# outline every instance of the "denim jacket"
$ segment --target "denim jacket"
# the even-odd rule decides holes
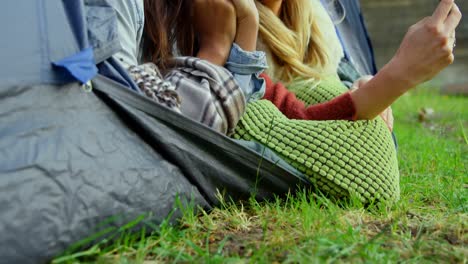
[[[144,5],[143,0],[112,0],[108,3],[115,9],[117,16],[117,25],[121,48],[119,52],[114,55],[115,59],[122,63],[125,68],[127,68],[133,65],[139,65],[141,60],[141,48],[144,24]]]
[[[132,65],[137,65],[142,63],[141,58],[141,48],[144,24],[144,7],[143,0],[113,0],[108,2],[115,10],[117,15],[118,33],[120,40],[121,50],[113,56],[114,58],[121,62],[126,69]],[[258,76],[267,68],[266,55],[262,52],[247,52],[241,49],[237,44],[233,44],[230,54],[225,67],[233,74],[234,78],[242,89],[245,97],[248,102],[262,98],[265,91],[265,81]]]
[[[266,87],[265,80],[259,76],[267,67],[267,63],[266,54],[261,51],[248,52],[243,50],[235,43],[233,45],[225,67],[231,72],[243,91],[247,102],[251,102],[260,99],[264,96]]]

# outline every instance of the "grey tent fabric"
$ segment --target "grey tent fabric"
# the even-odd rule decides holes
[[[294,176],[267,160],[259,171],[260,156],[207,128],[168,110],[104,77],[99,77],[94,81],[95,93],[86,92],[77,84],[58,86],[0,86],[1,115],[0,141],[1,156],[0,165],[0,247],[1,263],[41,263],[49,260],[74,243],[100,232],[109,226],[99,226],[111,217],[120,216],[112,225],[119,226],[144,214],[152,215],[147,220],[157,224],[170,214],[177,199],[209,209],[218,202],[216,196],[218,191],[236,200],[249,198],[252,193],[257,193],[258,199],[264,199],[293,190],[298,184],[305,186],[301,179]],[[261,180],[256,187],[257,177]],[[98,86],[105,91],[100,93]],[[175,214],[174,219],[181,215]]]
[[[1,26],[0,57],[2,60],[0,70],[0,78],[3,84],[31,83],[59,83],[64,82],[64,76],[59,74],[55,71],[50,70],[52,67],[50,62],[62,59],[78,52],[85,47],[81,47],[74,32],[68,16],[61,1],[54,0],[50,1],[39,0],[35,1],[23,0],[6,0],[1,3],[0,15],[2,24]],[[59,20],[61,23],[54,23]]]
[[[177,166],[167,161],[156,151],[147,146],[139,136],[126,127],[116,114],[92,93],[87,93],[76,84],[61,86],[26,86],[0,87],[1,114],[0,143],[1,154],[0,165],[0,247],[1,263],[42,263],[59,254],[74,242],[79,241],[100,231],[98,225],[114,216],[123,215],[113,224],[122,225],[142,214],[154,212],[154,221],[160,221],[172,211],[176,195],[180,195],[182,200],[192,200],[196,203],[207,207],[207,202],[197,189],[187,180]]]

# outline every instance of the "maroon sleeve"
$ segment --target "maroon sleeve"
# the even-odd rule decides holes
[[[283,84],[279,83],[274,84],[270,78],[265,74],[262,75],[266,82],[266,90],[264,98],[270,101],[286,116],[291,119],[310,120],[356,120],[356,109],[349,91],[335,98],[330,101],[306,107],[304,103],[297,98],[294,93],[290,92]]]

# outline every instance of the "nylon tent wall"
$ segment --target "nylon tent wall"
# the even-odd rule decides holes
[[[338,33],[344,47],[347,59],[354,65],[361,75],[374,75],[377,71],[373,49],[361,10],[360,1],[358,0],[321,0],[322,3],[333,16],[340,18],[344,15],[344,19],[336,25]]]

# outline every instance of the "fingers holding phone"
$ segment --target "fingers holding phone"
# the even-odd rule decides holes
[[[402,42],[396,56],[392,59],[393,71],[402,79],[408,82],[409,85],[413,87],[421,83],[431,79],[454,61],[453,48],[455,44],[455,31],[461,19],[461,13],[453,0],[441,0],[431,17],[427,17],[410,27]]]
[[[437,29],[448,38],[448,45],[452,48],[456,46],[456,33],[455,31],[461,20],[462,14],[459,8],[455,3],[454,0],[440,0],[438,5],[431,17],[432,22]]]

